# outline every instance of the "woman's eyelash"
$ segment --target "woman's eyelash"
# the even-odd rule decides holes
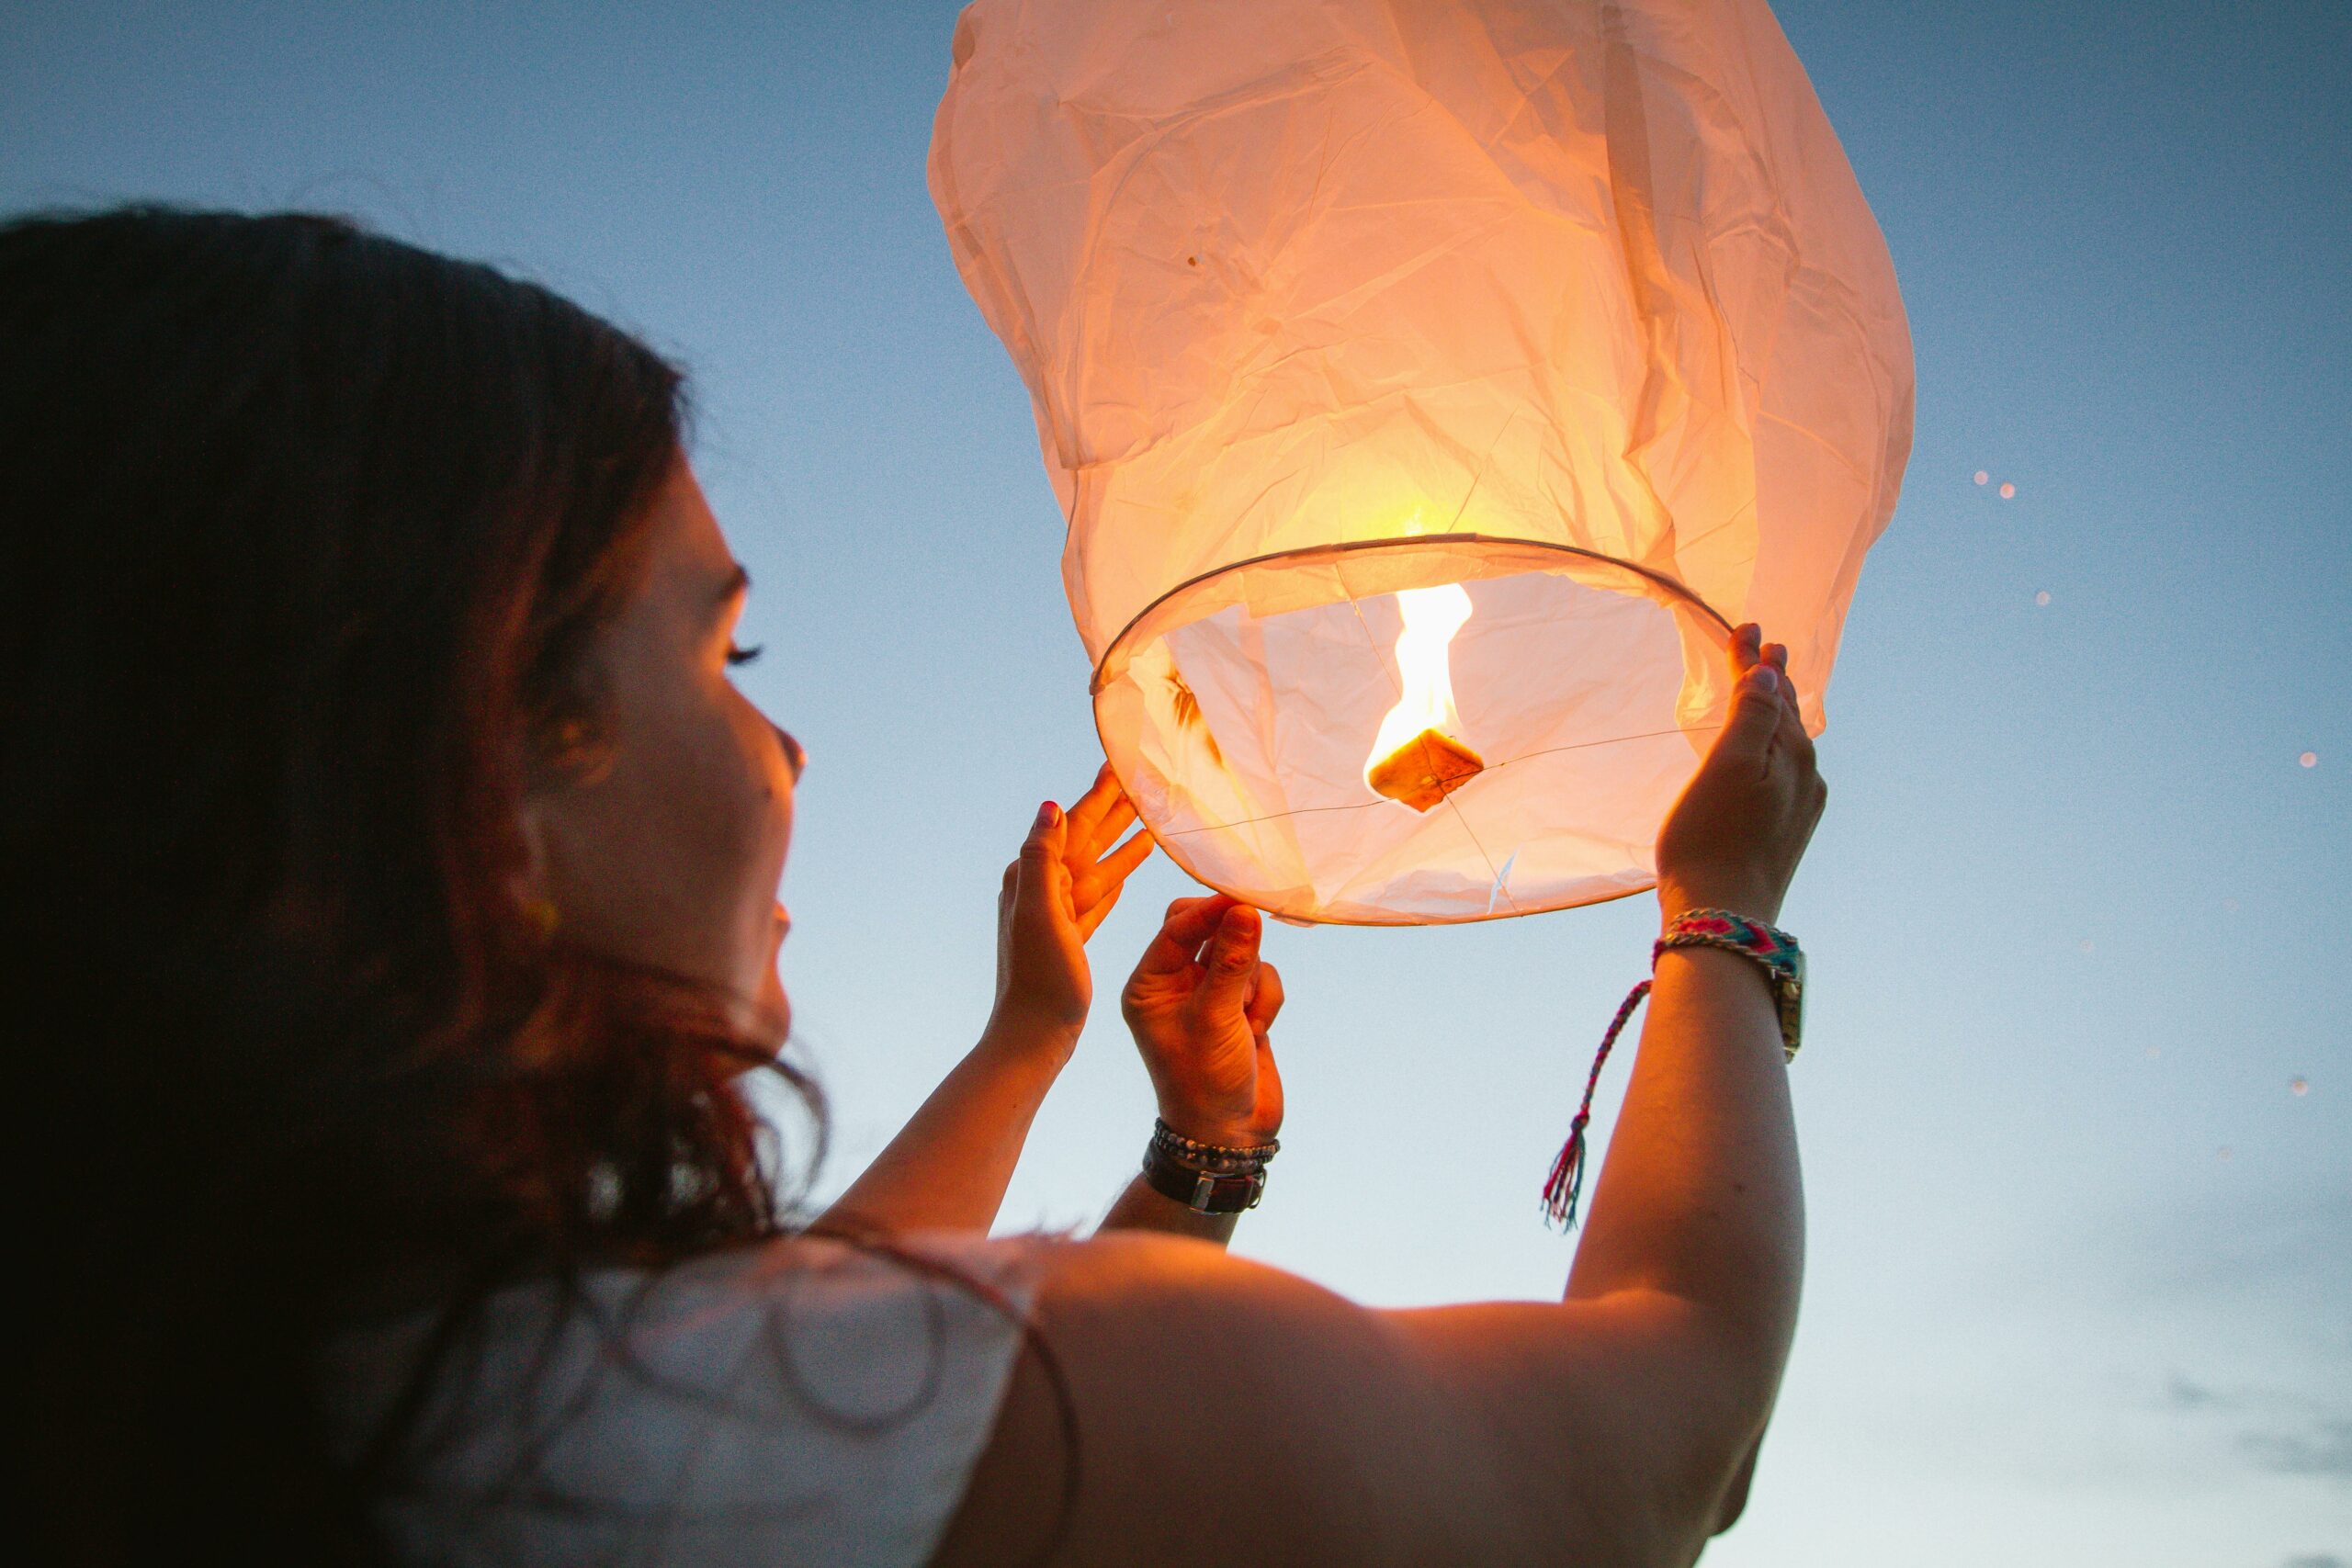
[[[741,666],[749,664],[756,660],[763,651],[763,645],[755,645],[748,649],[740,648],[730,644],[726,659],[729,666]]]

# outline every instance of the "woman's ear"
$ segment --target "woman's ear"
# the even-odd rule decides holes
[[[617,754],[605,726],[591,716],[590,693],[583,688],[576,709],[526,741],[519,761],[521,796],[517,809],[517,827],[525,852],[523,865],[510,880],[510,894],[544,926],[551,930],[554,917],[552,868],[561,817],[573,808],[580,792],[599,783],[612,771]]]

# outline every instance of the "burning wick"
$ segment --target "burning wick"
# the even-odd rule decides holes
[[[1473,612],[1470,598],[1459,583],[1397,592],[1403,626],[1395,648],[1403,694],[1382,722],[1366,765],[1365,783],[1377,793],[1424,813],[1484,769],[1483,760],[1451,734],[1461,728],[1451,688],[1447,647]]]

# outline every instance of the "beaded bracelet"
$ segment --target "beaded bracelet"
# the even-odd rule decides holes
[[[1151,1141],[1154,1145],[1181,1159],[1214,1165],[1261,1165],[1272,1158],[1280,1147],[1278,1139],[1261,1145],[1243,1146],[1212,1145],[1192,1140],[1178,1134],[1162,1119],[1156,1117]]]

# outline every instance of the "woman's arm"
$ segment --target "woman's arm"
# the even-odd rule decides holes
[[[1106,766],[1067,815],[1050,801],[1042,806],[1019,856],[1005,871],[999,901],[999,979],[996,1003],[984,1034],[873,1163],[817,1221],[815,1228],[988,1229],[993,1223],[1036,1111],[1074,1050],[1092,997],[1084,943],[1115,903],[1126,877],[1153,847],[1140,832],[1111,850],[1134,813]]]
[[[1181,1135],[1199,1142],[1245,1147],[1272,1142],[1282,1126],[1284,1100],[1269,1032],[1284,999],[1280,974],[1259,957],[1263,921],[1258,912],[1224,895],[1175,900],[1122,992],[1122,1010],[1153,1082],[1160,1118]],[[1132,1178],[1099,1228],[1105,1231],[1153,1230],[1226,1245],[1238,1216],[1202,1214],[1156,1190],[1139,1176]]]
[[[854,1228],[987,1230],[993,1224],[1036,1111],[1074,1049],[1077,1034],[989,1030],[942,1082],[885,1149],[816,1223],[815,1229]]]
[[[1639,1055],[1567,1289],[1570,1299],[1638,1288],[1665,1291],[1703,1306],[1718,1322],[1746,1337],[1758,1362],[1782,1363],[1794,1330],[1804,1247],[1803,1206],[1796,1142],[1774,997],[1756,963],[1720,949],[1679,947],[1658,955]],[[1782,896],[1826,799],[1778,644],[1749,655],[1750,628],[1743,628],[1733,654],[1744,680],[1729,726],[1661,831],[1659,903],[1664,919],[1698,908],[1723,908],[1765,923],[1778,920]],[[1616,1193],[1604,1213],[1598,1196]]]
[[[1589,1223],[1566,1288],[1570,1301],[1631,1288],[1659,1288],[1703,1306],[1736,1337],[1748,1367],[1770,1373],[1759,1416],[1709,1530],[1726,1530],[1741,1513],[1795,1330],[1804,1247],[1802,1180],[1776,1005],[1755,963],[1722,950],[1679,946],[1659,955],[1635,1068],[1600,1180],[1623,1197]],[[1663,920],[1698,908],[1721,908],[1771,923],[1827,797],[1779,644],[1762,647],[1752,625],[1734,637],[1734,671],[1771,686],[1776,704],[1746,691],[1717,750],[1724,759],[1696,775],[1661,832],[1659,897]]]
[[[1130,1179],[1101,1224],[1099,1232],[1149,1231],[1205,1241],[1221,1247],[1228,1243],[1237,1226],[1238,1213],[1204,1214],[1159,1192],[1139,1175]]]
[[[1736,954],[1671,951],[1659,962],[1655,1009],[1568,1290],[1562,1303],[1499,1302],[1373,1312],[1290,1275],[1172,1237],[1106,1236],[1052,1254],[1035,1313],[1052,1363],[1025,1349],[935,1568],[1009,1560],[1060,1536],[1054,1562],[1184,1562],[1248,1550],[1260,1562],[1686,1568],[1735,1512],[1784,1366],[1803,1248],[1793,1124],[1767,987]],[[1770,919],[1816,817],[1823,795],[1777,677],[1743,687],[1733,717],[1660,842],[1668,914],[1694,897]],[[1069,1456],[1058,1391],[1066,1389],[1082,1441],[1082,1483],[1066,1518],[1058,1488]],[[1742,670],[1758,656],[1746,626],[1734,650]]]

